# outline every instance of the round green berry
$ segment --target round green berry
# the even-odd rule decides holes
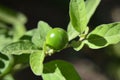
[[[68,42],[68,37],[67,33],[64,29],[60,28],[55,28],[51,30],[50,30],[47,35],[46,38],[46,45],[55,50],[60,50],[64,48],[65,48],[65,47]]]

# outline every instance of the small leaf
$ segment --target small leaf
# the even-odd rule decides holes
[[[91,48],[94,49],[98,49],[106,46],[107,44],[107,40],[103,37],[95,34],[91,34],[87,39],[88,40],[83,41]]]
[[[72,43],[71,44],[74,49],[74,50],[78,51],[82,49],[84,45],[84,42],[82,41],[72,41]]]
[[[85,3],[86,10],[87,16],[87,24],[94,13],[96,9],[100,3],[101,0],[86,0]]]
[[[32,41],[35,45],[41,48],[42,48],[45,41],[46,36],[48,32],[52,29],[46,22],[40,21],[38,23],[38,28],[33,36]]]
[[[41,75],[43,72],[43,63],[45,56],[44,52],[42,50],[40,51],[35,52],[30,55],[30,66],[32,70],[35,75]]]
[[[31,42],[26,40],[22,41],[20,41],[12,43],[6,46],[2,49],[2,53],[11,54],[18,55],[25,54],[29,54],[34,52],[38,50],[36,46]]]
[[[70,22],[68,25],[67,34],[68,32],[69,41],[77,37],[79,34],[73,27]]]
[[[6,54],[0,53],[0,78],[5,75],[9,72],[10,72],[11,69],[13,65],[14,61],[13,56],[9,54]]]
[[[75,30],[79,32],[81,34],[84,32],[87,26],[87,17],[86,13],[85,4],[84,0],[71,0],[70,3],[70,7],[68,8],[70,8],[69,12],[70,16],[70,21]]]
[[[97,27],[87,36],[87,40],[83,41],[91,48],[96,49],[105,47],[111,44],[115,44],[119,42],[120,40],[120,23],[118,22],[115,23],[105,24],[104,24]]]
[[[47,76],[48,78],[49,76],[49,80],[81,80],[80,76],[78,74],[72,65],[72,64],[69,63],[61,60],[56,60],[49,62],[45,64],[44,65],[44,71],[42,75],[42,77],[46,80],[48,80]]]

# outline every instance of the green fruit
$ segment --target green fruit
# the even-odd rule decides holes
[[[46,37],[46,45],[55,50],[60,50],[64,48],[65,48],[65,47],[68,42],[68,37],[67,33],[64,29],[60,28],[55,28],[50,31],[48,33]]]

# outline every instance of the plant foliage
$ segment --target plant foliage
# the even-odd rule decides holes
[[[31,68],[31,69],[36,76],[41,76],[45,80],[82,80],[80,76],[76,71],[74,67],[68,62],[60,60],[55,60],[48,62],[44,63],[45,58],[50,55],[51,56],[54,54],[52,53],[59,52],[52,49],[45,44],[46,42],[46,37],[47,33],[53,29],[48,23],[40,20],[38,23],[37,28],[27,31],[25,27],[25,24],[27,20],[25,16],[22,13],[16,12],[2,6],[0,6],[0,79],[4,80],[8,78],[11,80],[13,80],[11,73],[14,72],[15,69],[14,69],[17,64],[17,58],[22,65],[26,62],[27,62]],[[70,0],[69,10],[70,20],[70,21],[67,27],[67,32],[69,40],[69,41],[65,48],[71,47],[75,50],[77,51],[81,50],[84,46],[85,44],[89,46],[89,48],[93,49],[97,49],[105,47],[112,44],[116,44],[116,43],[120,42],[120,22],[114,22],[114,23],[98,25],[94,30],[89,33],[89,28],[88,24],[90,20],[90,19],[94,13],[100,2],[100,0],[85,0],[87,1],[81,0]],[[25,67],[27,65],[23,65],[19,68]],[[11,28],[9,28],[9,25],[11,25]],[[30,61],[28,61],[24,60],[26,59]],[[27,55],[27,56],[24,55],[28,54]],[[60,51],[63,49],[59,50]]]

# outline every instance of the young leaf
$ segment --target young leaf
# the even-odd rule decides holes
[[[38,23],[38,28],[32,38],[32,42],[37,46],[41,48],[42,48],[45,41],[46,36],[48,32],[52,29],[46,22],[40,21]]]
[[[73,65],[67,62],[60,60],[55,60],[50,62],[49,62],[45,64],[44,65],[44,70],[42,75],[43,79],[47,80],[81,80],[80,76],[78,74],[74,68]],[[49,76],[49,79],[48,78]]]
[[[11,54],[18,55],[25,54],[29,54],[34,52],[38,50],[36,46],[31,42],[26,40],[22,41],[20,41],[12,43],[6,46],[2,49],[2,53]]]
[[[78,51],[82,49],[84,45],[84,42],[82,41],[72,41],[71,45],[74,49],[74,50]]]
[[[43,71],[43,63],[45,56],[44,52],[42,50],[40,51],[35,52],[30,55],[30,66],[34,74],[39,76],[42,75]]]
[[[85,3],[86,10],[87,16],[87,24],[94,13],[99,4],[101,0],[86,0]]]
[[[6,54],[0,53],[0,78],[6,74],[10,71],[13,65],[14,61],[13,56],[9,54]]]
[[[68,25],[67,31],[69,40],[70,41],[75,38],[79,35],[79,32],[76,31],[71,24],[70,22]]]
[[[86,40],[84,41],[90,48],[95,49],[102,48],[107,46],[111,44],[115,44],[119,42],[120,40],[120,23],[118,22],[114,23],[106,24],[104,24],[97,27],[88,35]]]
[[[75,30],[78,31],[81,35],[83,33],[87,26],[87,17],[86,13],[85,4],[84,0],[71,0],[70,3],[70,7],[68,8],[70,8],[69,12],[70,16],[70,21]]]

